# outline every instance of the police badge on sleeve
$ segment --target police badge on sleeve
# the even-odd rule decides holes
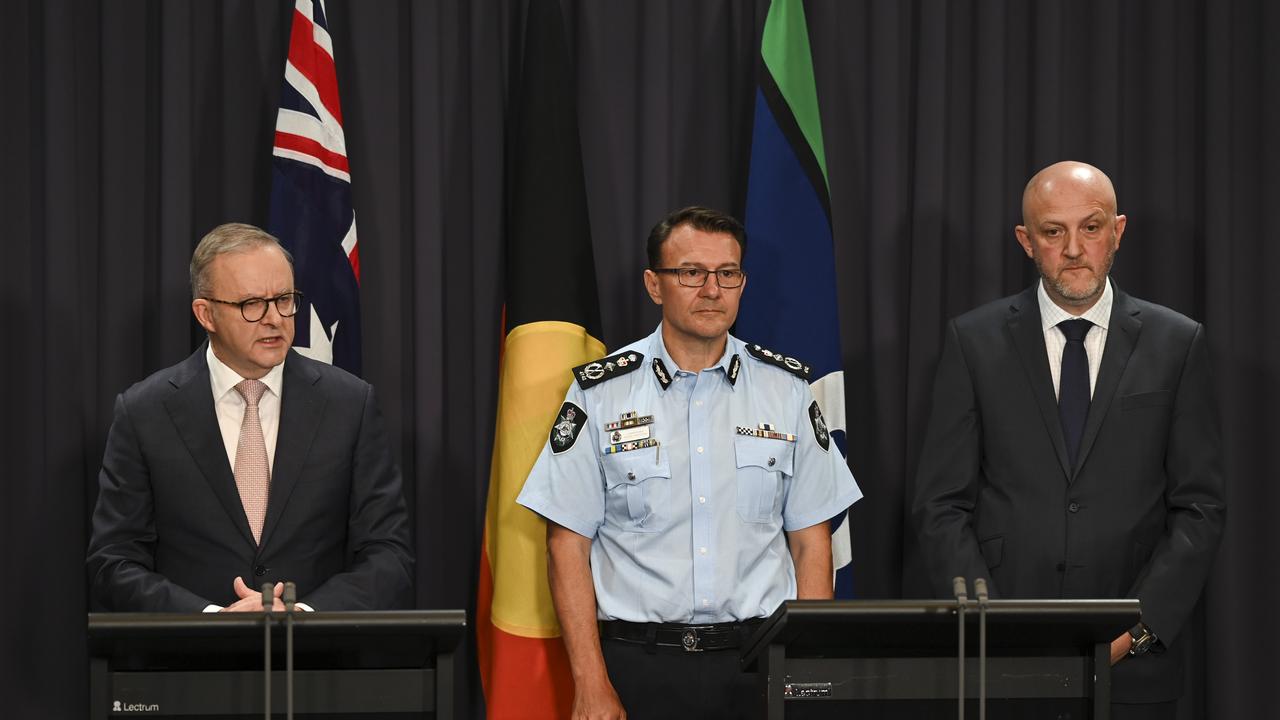
[[[553,454],[558,454],[568,450],[573,446],[586,422],[587,414],[579,407],[573,403],[565,401],[550,432],[549,441]]]
[[[826,424],[816,399],[809,407],[809,415],[815,438],[818,443],[824,451],[829,451],[830,439],[830,435]]]

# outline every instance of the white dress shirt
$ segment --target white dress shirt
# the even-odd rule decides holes
[[[1038,285],[1037,294],[1047,354],[1055,395],[1059,392],[1062,358],[1066,343],[1066,337],[1057,325],[1062,321],[1076,319],[1086,319],[1093,323],[1083,342],[1088,359],[1091,397],[1094,390],[1105,345],[1114,297],[1112,286],[1108,277],[1101,297],[1092,307],[1080,315],[1072,315],[1054,303],[1045,291],[1043,278]]]
[[[246,406],[244,399],[234,387],[245,379],[217,358],[210,345],[206,351],[216,415],[230,465],[234,469],[240,432]],[[259,415],[267,454],[269,470],[274,468],[274,455],[279,428],[284,362],[270,370],[261,380],[268,387],[259,401]]]

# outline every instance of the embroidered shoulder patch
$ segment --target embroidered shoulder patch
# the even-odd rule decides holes
[[[830,439],[830,435],[826,424],[816,399],[810,404],[808,412],[816,441],[824,451],[829,451]]]
[[[571,402],[565,402],[562,407],[550,432],[549,441],[553,454],[558,454],[568,450],[574,445],[587,419],[587,414],[579,407]]]
[[[757,344],[748,344],[746,348],[749,354],[757,359],[780,368],[799,377],[807,382],[810,376],[811,367],[794,358],[772,351]]]
[[[608,379],[628,373],[638,368],[644,359],[643,354],[633,351],[626,351],[573,368],[573,374],[580,387],[585,390]]]

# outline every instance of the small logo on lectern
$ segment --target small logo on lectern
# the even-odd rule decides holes
[[[122,702],[117,700],[112,703],[112,712],[117,713],[130,713],[134,712],[143,713],[154,713],[160,711],[160,706],[155,703],[134,703]]]

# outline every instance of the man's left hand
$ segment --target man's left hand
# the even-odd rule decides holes
[[[1126,631],[1111,642],[1111,666],[1115,665],[1127,656],[1132,646],[1132,636]]]

